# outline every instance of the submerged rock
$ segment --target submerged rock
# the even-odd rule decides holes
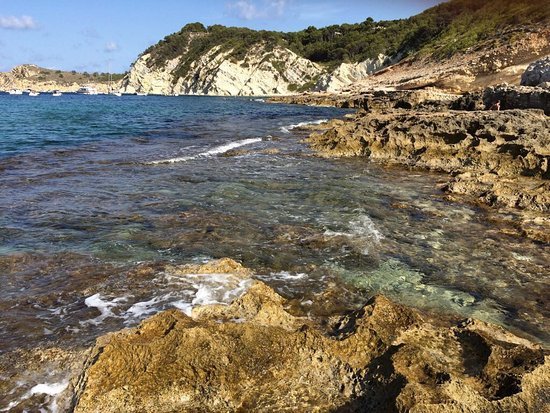
[[[446,319],[429,315],[395,304],[381,296],[374,297],[361,309],[346,316],[314,321],[292,315],[285,310],[287,302],[263,283],[255,282],[248,292],[228,306],[199,307],[191,318],[176,310],[163,312],[145,321],[137,328],[107,335],[99,339],[76,386],[75,412],[199,411],[206,412],[250,411],[266,412],[289,411],[350,412],[367,411],[458,412],[541,412],[550,406],[546,391],[550,383],[550,371],[542,349],[497,327],[477,321]]]

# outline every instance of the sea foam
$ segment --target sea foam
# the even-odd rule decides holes
[[[191,156],[187,156],[165,159],[148,162],[151,165],[184,162],[200,158],[205,158],[222,154],[239,147],[263,141],[262,138],[251,138],[232,142],[226,144],[215,147],[207,151]]]
[[[306,122],[301,122],[296,124],[292,124],[287,126],[280,127],[280,131],[284,133],[290,133],[291,130],[298,128],[302,128],[311,125],[319,125],[328,122],[328,119],[320,119],[318,120]]]

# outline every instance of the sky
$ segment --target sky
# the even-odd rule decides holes
[[[444,0],[175,0],[0,0],[0,71],[7,71],[19,64],[31,63],[53,69],[121,73],[129,69],[131,64],[141,52],[167,35],[177,31],[187,23],[199,21],[206,25],[219,24],[257,29],[284,31],[297,31],[311,26],[322,27],[333,24],[363,22],[368,16],[378,20],[386,20],[409,17]]]

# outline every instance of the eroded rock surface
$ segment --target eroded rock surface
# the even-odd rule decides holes
[[[527,86],[538,86],[548,82],[550,82],[550,56],[547,56],[532,63],[523,74],[521,80],[521,84]]]
[[[427,315],[393,303],[381,296],[373,298],[361,309],[346,316],[314,321],[294,316],[286,311],[286,301],[263,283],[255,282],[248,292],[228,306],[209,306],[196,309],[191,318],[176,310],[163,312],[145,321],[137,328],[108,335],[99,340],[77,385],[75,412],[131,412],[144,411],[167,412],[179,411],[214,412],[246,411],[267,412],[294,411],[345,412],[378,411],[445,412],[541,412],[550,406],[546,390],[550,384],[548,361],[542,349],[497,327],[473,320],[451,320]]]
[[[363,156],[382,163],[403,165],[450,173],[454,175],[444,189],[453,193],[471,196],[486,204],[526,209],[548,213],[550,209],[550,121],[541,110],[511,110],[509,111],[437,112],[404,111],[359,113],[352,119],[332,121],[325,132],[312,134],[308,140],[312,147],[323,156],[336,157]],[[541,225],[547,229],[548,219],[540,219]],[[545,242],[549,238],[543,235],[545,231],[539,232]]]

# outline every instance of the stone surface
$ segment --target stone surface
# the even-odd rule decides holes
[[[364,156],[376,161],[388,164],[397,164],[450,173],[455,176],[446,187],[448,191],[474,196],[484,203],[531,209],[546,212],[550,211],[550,169],[550,120],[539,110],[511,110],[507,111],[445,112],[422,112],[408,111],[360,113],[353,119],[332,121],[325,132],[313,134],[308,140],[314,149],[324,156]]]
[[[523,74],[521,80],[521,85],[528,86],[539,86],[546,82],[550,82],[550,56],[547,56],[532,63]]]
[[[136,412],[141,411],[172,412],[177,411],[222,412],[254,411],[261,412],[303,411],[334,412],[384,411],[439,412],[542,412],[549,407],[548,388],[550,384],[549,362],[542,349],[495,326],[472,320],[456,320],[427,315],[396,304],[380,296],[372,298],[362,309],[344,316],[315,321],[290,315],[285,309],[286,301],[264,284],[257,281],[246,294],[229,306],[203,307],[191,318],[176,310],[161,313],[145,321],[137,328],[108,335],[99,339],[88,360],[87,367],[76,383],[75,412]]]

